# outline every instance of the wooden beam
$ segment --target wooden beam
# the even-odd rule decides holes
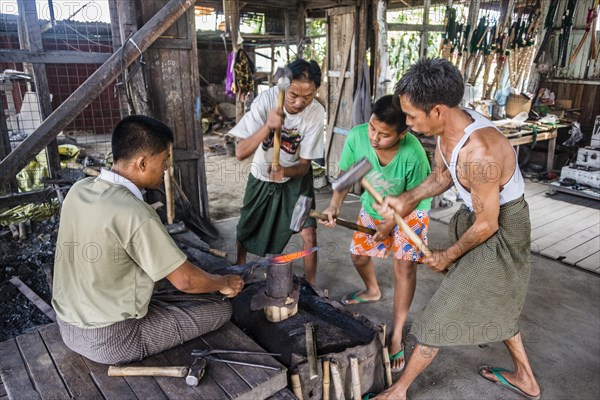
[[[41,190],[21,193],[2,196],[0,196],[0,204],[2,204],[2,207],[11,208],[22,204],[29,203],[35,203],[43,201],[48,200],[56,196],[56,190],[49,188]]]
[[[424,30],[424,26],[419,24],[414,24],[392,23],[387,23],[387,31],[416,31],[420,32]],[[432,32],[444,32],[446,28],[442,25],[430,25],[426,27],[427,31]]]
[[[129,66],[144,51],[183,14],[194,4],[195,0],[171,0],[124,44],[122,50],[117,51],[72,94],[28,137],[0,163],[0,183],[6,181],[25,165],[32,156],[37,153],[49,143],[78,115],[96,98],[98,94],[112,83],[121,71],[122,65]]]
[[[80,52],[78,51],[38,51],[16,50],[0,50],[0,57],[4,62],[17,63],[46,64],[52,63],[71,64],[103,64],[111,55],[111,53]]]
[[[40,52],[44,51],[39,22],[37,16],[37,9],[35,0],[18,0],[20,40],[21,48],[36,52]],[[45,64],[29,64],[25,67],[32,71],[34,76],[35,88],[40,108],[42,121],[46,119],[52,112],[52,108],[50,92],[46,68]],[[49,140],[46,144],[47,162],[48,173],[51,178],[55,178],[60,168],[60,161],[58,153],[58,145],[55,137]]]

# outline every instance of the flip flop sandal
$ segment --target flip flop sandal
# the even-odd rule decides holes
[[[481,366],[478,371],[480,375],[484,378],[489,381],[500,385],[530,400],[539,400],[541,397],[541,393],[535,396],[533,396],[525,392],[516,386],[507,381],[499,372],[509,372],[509,370],[502,368],[494,368],[487,366]],[[483,374],[483,372],[491,372],[498,380],[491,379]]]
[[[377,302],[381,300],[382,299],[375,300],[371,300],[363,299],[356,294],[360,291],[355,291],[348,294],[341,299],[341,303],[345,305],[348,305],[359,304]],[[349,302],[353,300],[357,302]]]
[[[389,355],[390,362],[392,362],[397,359],[403,357],[404,357],[404,345],[402,344],[401,350],[393,355]],[[401,365],[400,367],[395,368],[391,368],[392,373],[397,373],[401,372],[404,368],[406,363],[406,359]]]

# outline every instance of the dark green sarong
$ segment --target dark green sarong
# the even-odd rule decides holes
[[[451,269],[425,308],[417,313],[411,327],[410,333],[422,344],[435,347],[459,345],[473,345],[497,342],[511,338],[519,332],[518,321],[525,299],[530,273],[530,224],[528,204],[522,197],[500,206],[499,230],[485,242],[462,256]],[[449,225],[449,236],[452,241],[456,242],[474,222],[477,216],[463,205],[452,218]]]
[[[312,169],[309,169],[308,173],[301,178],[291,179],[284,183],[265,182],[257,179],[250,173],[237,226],[237,239],[248,252],[264,257],[267,253],[274,254],[281,254],[288,242],[293,232],[290,228],[291,219],[295,205],[300,195],[304,195],[313,198],[312,208],[314,209],[314,193]],[[309,218],[303,227],[316,226],[315,218]]]

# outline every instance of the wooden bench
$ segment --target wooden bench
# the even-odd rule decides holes
[[[271,356],[261,356],[227,355],[223,357],[234,360],[259,363],[280,368],[278,371],[209,361],[204,376],[197,387],[188,386],[183,378],[159,377],[108,377],[107,372],[108,366],[90,361],[67,348],[61,339],[57,324],[49,324],[34,331],[0,343],[0,400],[5,395],[10,399],[68,399],[72,398],[99,399],[242,399],[289,398],[288,391],[283,390],[287,385],[286,368]],[[160,366],[189,365],[192,360],[190,353],[192,349],[235,349],[258,351],[265,351],[231,322],[220,329],[132,365]]]

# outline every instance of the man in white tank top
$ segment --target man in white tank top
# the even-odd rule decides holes
[[[455,184],[465,201],[465,207],[454,216],[469,223],[452,221],[449,232],[456,231],[455,243],[444,250],[436,250],[423,261],[436,271],[451,270],[426,307],[416,314],[411,331],[417,342],[401,379],[376,398],[404,399],[408,388],[414,380],[434,359],[440,347],[452,345],[465,345],[504,341],[515,364],[514,372],[498,368],[480,367],[479,372],[482,377],[531,399],[539,398],[540,390],[527,357],[517,322],[524,300],[530,271],[529,254],[530,231],[527,205],[523,198],[524,185],[518,167],[514,150],[503,134],[481,115],[460,108],[464,87],[462,74],[446,59],[422,60],[412,66],[397,84],[395,93],[407,118],[407,124],[412,132],[438,137],[432,174],[417,187],[398,196],[386,198],[379,212],[390,217],[392,208],[402,216],[411,211],[421,199],[441,194]],[[430,327],[456,320],[461,328],[475,321],[485,325],[500,319],[498,326],[504,328],[502,335],[493,340],[467,338],[459,342],[426,336],[431,333]],[[504,255],[503,248],[521,246],[506,239],[512,233],[520,235],[520,243],[527,244],[527,249],[510,250]],[[503,314],[510,314],[509,323],[501,319]],[[481,270],[487,266],[494,265],[489,271]],[[525,227],[518,228],[517,221]],[[514,323],[512,328],[504,327]]]

